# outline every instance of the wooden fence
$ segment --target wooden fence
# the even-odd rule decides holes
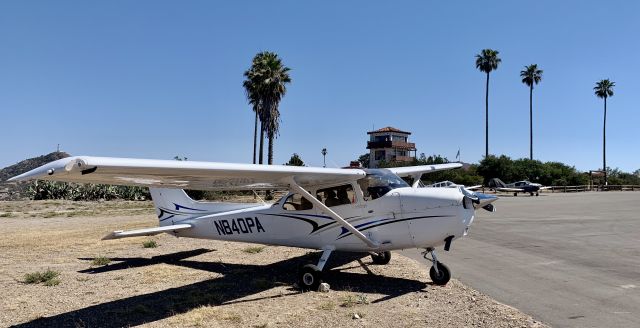
[[[564,193],[575,192],[598,191],[640,191],[640,185],[615,185],[601,186],[579,185],[574,186],[549,186],[542,190],[540,190],[540,193]],[[486,187],[482,187],[482,192],[490,192],[494,191]]]

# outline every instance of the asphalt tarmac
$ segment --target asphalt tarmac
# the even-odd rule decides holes
[[[439,249],[438,259],[449,267],[454,277],[501,302],[515,307],[541,321],[556,327],[640,327],[640,192],[591,192],[564,194],[543,194],[539,197],[504,195],[496,202],[497,212],[479,211],[467,237],[453,242],[450,253]],[[426,263],[417,250],[408,250],[401,253]]]

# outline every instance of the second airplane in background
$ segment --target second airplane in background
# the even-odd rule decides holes
[[[489,180],[489,187],[497,191],[508,192],[513,192],[515,197],[519,192],[529,193],[532,197],[535,193],[535,196],[539,196],[539,190],[547,189],[550,187],[544,187],[538,183],[533,183],[526,180],[518,181],[510,184],[506,184],[501,180],[497,178]]]

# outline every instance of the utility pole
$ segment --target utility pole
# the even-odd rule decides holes
[[[326,159],[327,149],[325,148],[323,148],[321,152],[321,153],[323,156],[323,168],[326,168]]]

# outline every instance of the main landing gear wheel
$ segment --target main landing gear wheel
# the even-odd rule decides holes
[[[430,277],[432,281],[435,285],[444,286],[450,281],[451,275],[450,271],[447,266],[438,261],[436,256],[435,249],[431,248],[427,248],[423,253],[423,257],[427,260],[432,261],[432,266],[429,271]],[[428,257],[428,254],[431,254],[431,258]]]
[[[317,291],[319,286],[322,282],[322,270],[315,265],[311,264],[307,264],[302,267],[299,274],[299,282],[298,280],[299,285],[302,290],[306,290]]]
[[[324,267],[328,260],[328,259],[334,248],[332,247],[323,248],[323,252],[318,262],[318,265],[308,264],[305,265],[300,269],[298,277],[298,284],[302,291],[317,291],[320,285],[323,281],[323,271]]]
[[[374,264],[383,265],[385,265],[389,263],[391,258],[391,252],[389,251],[383,251],[385,252],[372,253],[371,256]]]

